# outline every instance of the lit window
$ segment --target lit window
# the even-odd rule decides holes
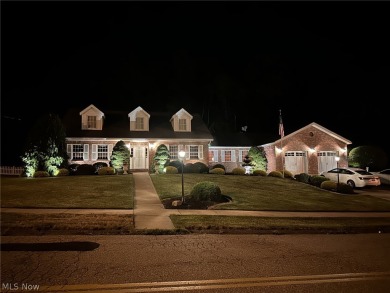
[[[176,145],[169,145],[169,151],[171,159],[178,159],[178,146]]]
[[[72,159],[75,160],[83,160],[83,157],[84,149],[83,145],[73,145],[72,148],[73,148],[72,151]]]
[[[144,129],[144,118],[142,117],[136,117],[136,126],[135,124],[136,129],[140,130]]]
[[[186,124],[186,119],[179,119],[179,130],[184,131],[188,130],[187,129]]]
[[[231,151],[225,151],[225,157],[224,161],[227,162],[231,162],[232,160],[232,156]]]
[[[198,156],[198,146],[191,146],[189,147],[190,149],[190,159],[196,159],[200,158]]]
[[[98,159],[105,160],[109,159],[108,158],[108,145],[98,145]]]
[[[87,116],[87,127],[88,129],[92,128],[96,128],[96,116]]]
[[[242,150],[240,151],[241,155],[240,158],[240,162],[244,162],[244,160],[246,156],[247,154],[248,156],[248,150]]]

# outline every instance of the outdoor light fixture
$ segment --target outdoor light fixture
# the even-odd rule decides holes
[[[182,164],[182,202],[183,204],[185,200],[184,195],[184,159],[186,154],[185,151],[179,151],[179,158],[181,158]]]
[[[340,158],[341,157],[337,156],[335,158],[337,166],[337,169],[339,168],[339,164]],[[337,170],[337,189],[338,191],[339,183],[339,174],[340,174],[339,170]]]

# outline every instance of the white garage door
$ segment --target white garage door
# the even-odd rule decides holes
[[[307,173],[307,153],[303,151],[292,151],[290,152],[286,152],[285,155],[285,169],[293,173],[294,174]]]
[[[324,172],[332,169],[337,167],[337,163],[335,159],[335,158],[337,155],[337,153],[332,151],[322,151],[324,152],[319,152],[317,153],[318,159],[318,171],[320,175],[322,171],[323,172]]]

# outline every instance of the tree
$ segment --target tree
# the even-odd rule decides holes
[[[263,147],[259,147],[253,146],[249,149],[248,155],[251,159],[251,163],[253,166],[253,170],[262,170],[266,171],[267,169],[267,163],[268,163],[265,152]]]
[[[388,161],[388,157],[385,151],[379,147],[367,145],[362,145],[364,146],[359,146],[354,148],[349,152],[348,159],[349,166],[353,167],[364,168],[369,167],[369,169],[378,170],[384,169],[387,165]]]
[[[163,173],[164,168],[167,163],[169,163],[170,157],[170,155],[169,150],[166,145],[162,144],[157,147],[156,152],[153,159],[155,163],[155,168],[159,168],[156,170],[160,173]]]
[[[60,167],[65,167],[67,164],[68,156],[66,152],[65,141],[66,136],[65,129],[58,115],[50,113],[50,114],[41,116],[32,127],[29,133],[27,140],[24,154],[21,158],[25,165],[26,176],[33,176],[36,170],[47,171],[52,176],[56,176]]]
[[[130,151],[122,140],[119,140],[115,145],[113,149],[112,154],[110,158],[110,163],[113,168],[118,171],[123,169],[123,165],[125,164],[129,164],[130,160]]]

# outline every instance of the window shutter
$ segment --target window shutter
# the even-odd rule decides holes
[[[233,150],[231,152],[231,158],[232,162],[236,162],[236,152],[237,151]]]
[[[92,144],[92,160],[97,160],[98,155],[97,152],[97,144]]]
[[[215,162],[219,162],[218,154],[218,150],[214,150],[213,153],[214,151],[214,160]]]
[[[89,146],[88,144],[84,144],[84,147],[83,160],[86,161],[89,159]]]
[[[186,154],[186,158],[187,160],[190,159],[190,147],[191,146],[187,145],[185,147]]]
[[[67,144],[67,152],[69,159],[73,159],[72,154],[72,146],[74,145],[70,144]]]
[[[113,149],[113,144],[109,144],[108,147],[108,159],[111,160],[111,157]]]
[[[221,162],[225,162],[225,152],[223,149],[221,152]]]
[[[203,159],[203,145],[199,145],[198,148],[198,157],[199,159]]]

